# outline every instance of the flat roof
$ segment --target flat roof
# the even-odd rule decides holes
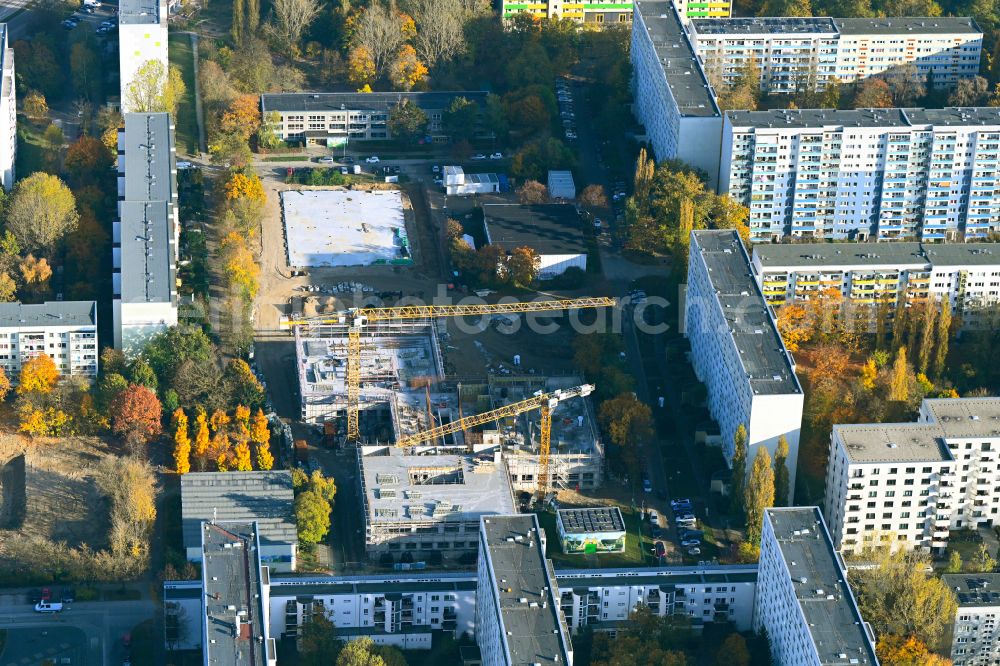
[[[47,301],[41,304],[23,304],[19,302],[5,303],[0,303],[0,327],[91,327],[96,325],[96,301]]]
[[[163,16],[160,0],[121,0],[119,4],[119,20],[120,24],[158,24]]]
[[[692,232],[701,257],[705,263],[717,298],[730,327],[730,334],[739,351],[741,360],[754,393],[763,394],[799,394],[802,390],[792,366],[790,357],[777,331],[770,311],[752,275],[747,255],[737,233],[731,230],[697,230]]]
[[[1000,264],[1000,243],[947,243],[945,244],[923,244],[923,250],[931,264],[936,267],[945,266],[986,265],[995,265]]]
[[[707,79],[671,0],[637,0],[633,3],[634,15],[641,21],[654,48],[680,115],[694,117],[718,117],[720,113]]]
[[[540,255],[586,254],[587,250],[582,227],[583,223],[575,207],[570,204],[543,204],[533,205],[511,204],[484,204],[482,208],[489,243],[499,246],[508,251],[521,246],[531,247]]]
[[[467,455],[408,455],[400,448],[388,446],[362,447],[359,458],[367,524],[390,525],[396,523],[474,521],[484,515],[512,513],[516,511],[505,466],[488,459]]]
[[[1000,606],[1000,573],[975,573],[963,574],[942,574],[942,581],[955,593],[960,607],[986,606],[995,607]]]
[[[191,472],[181,476],[182,531],[185,548],[196,547],[200,542],[201,522],[206,521],[256,521],[260,544],[276,544],[296,544],[298,540],[294,514],[294,496],[291,472],[284,470],[243,472]]]
[[[203,581],[206,638],[204,646],[207,663],[224,666],[263,665],[267,663],[267,639],[262,604],[260,562],[256,531],[254,523],[203,523],[200,529],[203,543]]]
[[[1000,437],[1000,397],[984,397],[982,398],[947,398],[925,399],[922,404],[922,410],[928,414],[942,430],[946,437]]]
[[[766,510],[779,548],[819,659],[818,663],[827,664],[848,663],[838,655],[845,654],[858,665],[876,666],[879,662],[847,581],[847,576],[817,507],[767,508]]]
[[[905,108],[903,111],[910,123],[915,126],[928,125],[939,127],[944,126],[1000,126],[1000,108],[994,107],[945,107],[943,108]]]
[[[847,110],[825,109],[779,109],[760,111],[726,111],[726,117],[734,128],[776,129],[812,129],[850,127],[868,127],[872,128],[891,127],[908,127],[909,123],[902,109],[863,109]]]
[[[404,100],[415,104],[423,109],[445,110],[455,98],[462,97],[481,105],[485,104],[488,93],[484,91],[435,91],[433,92],[384,92],[362,93],[341,92],[323,93],[278,93],[261,95],[262,112],[323,112],[344,110],[349,111],[387,111]]]
[[[835,35],[839,32],[833,18],[825,17],[750,17],[746,18],[699,18],[691,19],[691,25],[695,33],[709,35],[787,34],[800,34]]]
[[[585,534],[619,532],[625,532],[625,525],[619,508],[615,506],[609,507],[595,507],[571,509],[559,509],[556,516],[560,522],[562,531],[567,534]]]
[[[754,246],[753,252],[759,263],[765,269],[828,266],[838,267],[865,266],[892,266],[920,268],[925,267],[928,261],[919,242],[866,243],[818,243],[770,244],[759,244]]]
[[[486,546],[488,562],[489,572],[494,578],[490,581],[492,592],[499,604],[500,625],[512,665],[535,664],[569,664],[569,649],[565,626],[560,615],[559,602],[554,593],[555,582],[549,572],[541,539],[542,533],[534,514],[482,517],[481,530]]]
[[[364,576],[303,576],[285,577],[277,575],[271,577],[271,596],[323,596],[341,594],[388,594],[402,592],[427,592],[476,591],[476,577],[474,572],[450,573],[402,572]]]
[[[174,302],[176,290],[174,251],[174,198],[176,191],[172,132],[169,113],[127,113],[124,124],[124,200],[120,202],[120,299],[128,303]]]
[[[911,33],[918,34],[941,34],[964,33],[982,35],[982,30],[971,17],[882,17],[880,18],[838,18],[832,19],[842,34],[877,35],[886,35]]]

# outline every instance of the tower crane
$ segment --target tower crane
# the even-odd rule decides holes
[[[541,411],[539,457],[539,472],[537,480],[537,493],[542,494],[547,490],[549,479],[549,467],[551,440],[551,420],[552,412],[559,402],[577,397],[585,397],[591,394],[595,387],[590,383],[572,388],[558,390],[548,393],[538,392],[530,398],[479,414],[473,415],[405,437],[396,442],[396,446],[409,447],[432,441],[436,441],[441,437],[504,418],[514,416],[537,409]]]
[[[355,442],[360,438],[359,424],[361,332],[366,325],[395,320],[413,320],[434,318],[540,312],[586,308],[611,307],[616,305],[616,299],[605,297],[588,297],[582,298],[493,304],[423,305],[371,308],[357,308],[344,311],[331,318],[320,318],[288,321],[286,326],[327,325],[348,325],[347,405],[347,439]]]

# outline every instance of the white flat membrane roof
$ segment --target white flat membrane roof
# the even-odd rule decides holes
[[[288,190],[280,194],[287,244],[288,265],[298,267],[316,267],[355,266],[389,262],[410,256],[401,252],[406,239],[405,222],[401,193],[394,191]]]

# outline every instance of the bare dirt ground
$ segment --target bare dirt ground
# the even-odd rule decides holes
[[[37,439],[33,441],[14,435],[0,436],[0,481],[3,485],[2,494],[0,549],[7,539],[27,535],[73,546],[86,545],[95,550],[105,547],[108,528],[106,513],[102,507],[103,500],[94,483],[95,471],[101,460],[112,455],[106,444],[97,438]]]

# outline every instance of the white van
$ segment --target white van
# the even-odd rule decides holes
[[[83,0],[83,7],[91,7],[96,9],[101,7],[101,2],[98,0]]]
[[[34,606],[34,611],[41,613],[53,613],[62,611],[63,607],[63,604],[58,602],[49,602],[41,601]]]

